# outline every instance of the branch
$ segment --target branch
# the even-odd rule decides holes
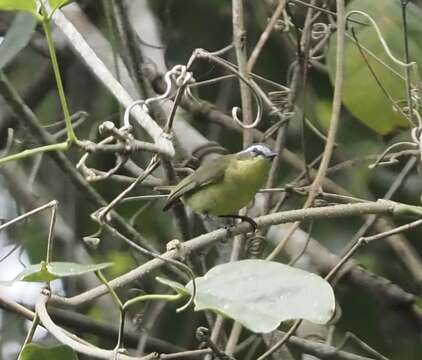
[[[247,37],[244,20],[244,15],[243,0],[232,0],[232,14],[233,36],[233,42],[235,49],[238,68],[239,72],[245,79],[249,80],[249,74],[247,64]],[[246,126],[252,124],[252,101],[251,92],[248,86],[243,81],[239,80],[242,108],[242,114],[243,122]],[[244,135],[243,142],[243,146],[247,147],[254,141],[249,129],[244,129],[243,134]]]
[[[341,351],[334,347],[326,344],[308,340],[295,336],[291,336],[287,342],[291,347],[295,348],[304,353],[316,356],[318,359],[337,360],[372,360],[372,358],[365,357],[342,351]],[[276,331],[282,337],[286,335],[286,333],[282,331]]]
[[[264,228],[272,225],[314,219],[330,219],[340,217],[360,216],[366,214],[407,214],[411,213],[422,216],[422,208],[397,203],[390,201],[380,200],[375,202],[340,205],[336,205],[318,208],[313,208],[285,211],[262,216],[254,219],[257,224],[258,228]],[[159,259],[154,259],[125,274],[110,281],[109,284],[113,289],[124,286],[135,280],[138,280],[146,274],[162,266],[165,262]],[[220,229],[201,235],[183,243],[183,251],[188,253],[226,239],[228,234],[227,229]],[[66,298],[55,296],[52,297],[52,301],[56,304],[75,306],[83,304],[108,293],[108,289],[104,284],[80,294],[70,298]],[[230,228],[230,235],[232,236],[246,233],[252,229],[250,223],[242,223]],[[172,259],[177,258],[180,254],[180,250],[173,250],[160,255],[165,259]]]
[[[108,89],[120,103],[124,108],[128,107],[135,101],[126,90],[116,79],[111,72],[105,65],[88,44],[76,28],[65,16],[60,10],[55,10],[53,17],[53,21],[62,31],[69,41],[74,50],[93,73]],[[150,135],[154,142],[159,148],[161,154],[172,157],[174,154],[174,149],[170,140],[164,135],[163,131],[149,115],[138,106],[132,110],[132,114],[139,124]]]
[[[115,340],[118,332],[117,328],[104,324],[77,313],[60,309],[53,309],[49,310],[54,321],[62,325],[68,326],[80,332],[88,332],[100,336],[105,336]],[[296,336],[292,336],[287,343],[305,353],[317,356],[322,359],[339,360],[369,360],[368,358],[338,350],[331,346],[321,343],[300,338]],[[209,351],[206,349],[195,352],[193,351],[183,352],[183,349],[176,346],[150,336],[149,335],[147,340],[149,346],[172,354],[159,354],[164,359],[177,358],[176,355],[185,358],[181,355],[190,355],[193,357],[200,356]],[[0,307],[5,310],[13,312],[24,317],[29,320],[33,319],[35,313],[23,306],[13,301],[3,298],[0,294]],[[131,347],[135,347],[138,342],[139,334],[131,332],[125,331],[125,343]],[[282,331],[277,332],[284,336]]]

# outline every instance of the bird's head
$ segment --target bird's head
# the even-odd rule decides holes
[[[266,159],[270,161],[274,159],[277,154],[270,149],[270,148],[263,144],[254,144],[236,154],[238,159],[240,160],[244,160],[251,159],[259,157]]]

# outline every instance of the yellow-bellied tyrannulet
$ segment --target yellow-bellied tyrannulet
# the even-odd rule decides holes
[[[269,172],[271,161],[276,155],[273,151],[266,146],[261,144],[257,144],[251,146],[244,150],[234,154],[224,155],[200,166],[195,172],[185,178],[178,184],[173,189],[169,195],[163,210],[169,209],[176,202],[180,199],[195,211],[206,215],[223,216],[236,214],[238,210],[247,205],[254,197],[256,193],[264,184]]]

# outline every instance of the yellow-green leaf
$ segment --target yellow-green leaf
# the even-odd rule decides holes
[[[0,10],[13,11],[26,11],[31,13],[37,18],[39,18],[38,9],[39,9],[38,4],[40,3],[36,0],[0,0]],[[71,1],[72,0],[48,0],[48,2],[51,7],[53,11],[58,8],[62,7],[62,6]]]
[[[371,129],[380,134],[386,134],[398,127],[406,127],[410,125],[405,117],[393,109],[393,104],[385,95],[377,83],[370,71],[358,48],[350,38],[346,38],[345,51],[343,103],[354,116]],[[404,80],[405,69],[391,60],[384,50],[374,28],[370,26],[367,18],[358,14],[353,14],[350,18],[369,25],[361,25],[355,22],[348,22],[349,28],[353,27],[357,37],[362,46],[366,48],[389,67],[385,66],[368,53],[366,56],[370,65],[385,89],[395,101],[403,103],[406,99],[406,84]],[[360,10],[370,15],[377,23],[392,53],[399,59],[404,60],[403,31],[400,0],[384,0],[380,1],[354,0],[349,3],[346,11]],[[422,33],[422,10],[410,2],[407,7],[407,26],[411,59],[422,65],[422,47],[421,43]],[[335,44],[337,36],[333,36],[330,40],[327,61],[330,77],[334,84],[336,49]]]
[[[0,10],[15,11],[26,11],[30,12],[36,16],[37,16],[37,5],[35,0],[0,0]]]
[[[24,347],[20,359],[23,360],[47,360],[51,359],[51,360],[55,359],[66,360],[79,360],[76,354],[70,347],[62,345],[53,347],[46,347],[35,344],[29,344]]]

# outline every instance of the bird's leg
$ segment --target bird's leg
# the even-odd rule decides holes
[[[231,237],[230,230],[231,225],[226,225],[225,221],[223,225],[222,223],[223,222],[220,218],[210,215],[206,212],[205,212],[201,214],[199,214],[202,219],[204,223],[205,228],[207,231],[211,231],[219,229],[224,225],[224,229],[227,230],[227,234],[225,239],[223,240],[226,241]]]
[[[240,215],[234,214],[236,215],[221,215],[217,217],[224,218],[228,218],[239,219],[246,222],[250,224],[253,229],[253,232],[257,232],[256,231],[258,227],[257,223],[251,218],[247,216]]]

